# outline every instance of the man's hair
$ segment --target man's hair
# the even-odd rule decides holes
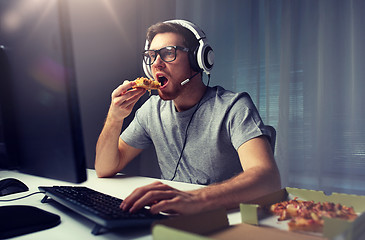
[[[159,22],[149,27],[147,31],[147,39],[149,43],[148,48],[148,50],[153,39],[157,34],[162,33],[168,33],[170,32],[178,34],[182,36],[183,38],[183,43],[190,51],[194,52],[197,47],[198,47],[199,43],[194,34],[188,29],[177,23],[173,23]]]

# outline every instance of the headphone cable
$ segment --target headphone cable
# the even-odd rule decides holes
[[[183,155],[183,152],[185,148],[187,141],[187,136],[189,127],[195,114],[200,107],[201,100],[203,99],[204,95],[203,95],[199,101],[196,108],[192,114],[185,131],[185,134],[183,146],[181,150],[180,155],[175,168],[173,176],[170,180],[171,181],[173,181],[175,179],[177,172],[179,166]],[[210,80],[210,74],[207,74],[208,78],[207,87],[209,86]]]

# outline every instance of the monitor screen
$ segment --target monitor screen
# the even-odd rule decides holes
[[[67,2],[62,0],[0,0],[0,74],[1,78],[0,89],[0,135],[0,152],[0,167],[15,168],[24,173],[78,183],[86,181],[85,157],[79,108],[73,54],[71,33]]]

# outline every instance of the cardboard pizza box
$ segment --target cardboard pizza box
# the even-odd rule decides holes
[[[154,224],[152,228],[153,240],[187,240],[185,239],[194,240],[226,240],[224,239],[235,240],[241,239],[250,240],[260,240],[264,239],[279,240],[325,240],[326,238],[315,236],[309,236],[298,233],[290,233],[270,227],[259,227],[244,223],[230,226],[228,220],[226,210],[221,209],[213,211],[187,216],[182,216],[170,219],[162,220]]]
[[[320,191],[309,190],[293,188],[285,188],[277,192],[268,195],[245,204],[241,204],[240,208],[242,223],[235,225],[229,225],[226,211],[222,209],[193,215],[177,217],[156,222],[152,228],[153,239],[158,240],[168,240],[172,239],[181,240],[185,239],[194,240],[221,240],[225,239],[234,240],[238,239],[253,240],[265,239],[278,240],[290,240],[294,239],[299,240],[360,240],[365,239],[365,196],[361,196],[335,193],[331,195],[327,195]],[[265,212],[261,211],[261,206],[264,206],[295,197],[305,200],[312,200],[317,202],[321,202],[325,201],[344,204],[344,205],[353,207],[357,213],[361,213],[357,219],[352,222],[336,219],[325,219],[324,230],[324,234],[314,234],[288,231],[285,223],[278,226],[277,216],[267,216]]]
[[[242,220],[243,223],[259,226],[271,227],[283,230],[284,231],[288,231],[287,221],[281,222],[281,223],[276,220],[278,216],[269,216],[262,211],[262,206],[267,206],[271,204],[296,197],[298,197],[298,199],[319,202],[328,202],[339,203],[354,208],[355,212],[359,215],[355,221],[350,221],[338,219],[332,219],[324,218],[325,222],[324,225],[323,234],[318,235],[331,239],[337,239],[352,240],[365,239],[365,196],[354,195],[348,194],[334,193],[330,195],[327,195],[322,191],[309,190],[305,189],[291,188],[287,187],[277,192],[270,194],[259,199],[254,200],[253,203],[244,204],[240,204],[240,208]],[[302,233],[308,235],[309,233]]]

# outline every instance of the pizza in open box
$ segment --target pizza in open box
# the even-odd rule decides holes
[[[298,231],[323,232],[323,226],[324,222],[323,217],[332,218],[338,218],[348,220],[354,220],[357,216],[357,215],[352,207],[348,207],[341,204],[337,204],[329,202],[325,202],[321,203],[312,201],[306,201],[295,199],[277,203],[270,206],[270,212],[274,214],[279,216],[278,220],[281,221],[285,220],[289,220],[288,225],[290,231]]]

